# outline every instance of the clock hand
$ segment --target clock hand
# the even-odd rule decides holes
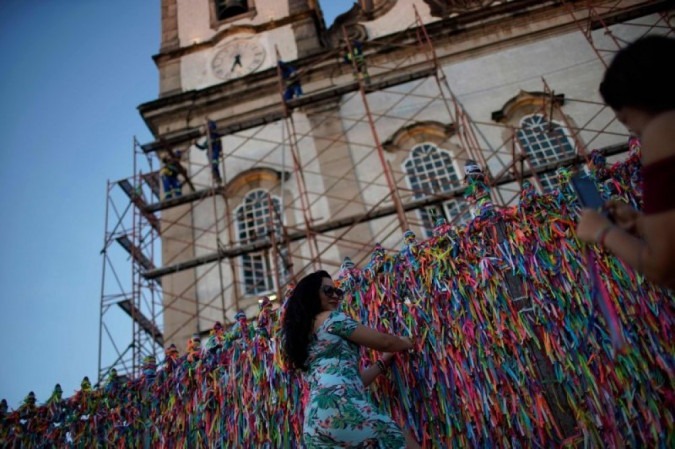
[[[242,67],[241,58],[239,54],[238,53],[235,57],[233,64],[231,68],[231,71],[234,71],[235,66],[239,65],[239,67]]]

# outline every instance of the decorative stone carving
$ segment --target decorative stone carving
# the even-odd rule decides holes
[[[327,33],[327,43],[332,48],[338,48],[342,47],[345,41],[343,27],[345,28],[347,36],[350,41],[358,41],[365,42],[368,38],[366,27],[357,23],[343,24],[337,27],[337,21]]]
[[[516,111],[521,111],[521,113],[533,113],[542,109],[547,110],[550,106],[552,101],[555,106],[560,106],[564,105],[565,98],[564,94],[557,94],[551,95],[544,92],[529,92],[521,90],[518,94],[505,103],[502,109],[492,112],[492,121],[503,123],[510,117],[516,114]]]
[[[451,15],[455,15],[470,11],[508,2],[508,0],[504,1],[488,0],[424,0],[429,6],[431,15],[435,17],[447,17]]]
[[[333,48],[337,48],[344,40],[343,26],[346,29],[349,40],[365,41],[368,38],[366,28],[358,23],[371,21],[383,16],[389,12],[396,4],[398,0],[362,0],[358,2],[355,2],[350,10],[338,16],[333,24],[327,32],[327,43]]]
[[[425,142],[430,142],[442,147],[446,144],[449,139],[455,134],[456,128],[454,124],[446,124],[434,121],[424,121],[415,123],[399,129],[383,143],[383,148],[387,151],[391,152],[403,149],[408,149],[418,144]]]

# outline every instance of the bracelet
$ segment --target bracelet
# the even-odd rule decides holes
[[[604,247],[604,242],[606,237],[609,232],[614,226],[613,224],[608,224],[608,225],[600,230],[596,235],[594,241],[599,245]]]
[[[379,369],[381,372],[385,372],[386,371],[386,367],[383,361],[381,360],[377,360],[375,363],[375,364]]]

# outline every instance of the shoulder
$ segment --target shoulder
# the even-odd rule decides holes
[[[642,136],[642,147],[648,151],[643,151],[643,162],[645,165],[653,163],[665,158],[675,155],[675,110],[671,110],[660,114],[653,118],[649,124],[645,129]]]
[[[323,311],[316,315],[314,323],[314,330],[316,330],[323,325],[324,322],[328,319],[332,312],[330,311]]]
[[[325,324],[326,332],[334,334],[344,337],[349,337],[359,325],[353,318],[342,312],[336,311],[331,311],[326,319]]]
[[[344,313],[337,310],[331,311],[324,311],[317,315],[317,321],[332,323],[336,322],[340,322],[348,320],[352,320],[353,321],[351,317]]]

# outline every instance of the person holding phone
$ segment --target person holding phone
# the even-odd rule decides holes
[[[583,241],[600,245],[618,257],[655,284],[669,288],[675,288],[675,66],[675,39],[663,36],[649,35],[636,41],[618,52],[607,69],[600,87],[600,93],[604,100],[614,111],[619,121],[641,140],[643,180],[643,211],[637,211],[628,205],[619,201],[612,201],[605,205],[609,218],[594,209],[583,209],[577,228],[577,235]]]
[[[310,389],[309,400],[305,408],[303,430],[305,447],[309,449],[347,447],[377,447],[387,449],[420,448],[408,432],[403,432],[392,418],[379,412],[366,395],[365,388],[379,375],[386,371],[394,352],[406,351],[413,348],[413,341],[409,338],[383,333],[362,325],[337,309],[344,293],[334,286],[330,275],[325,271],[316,271],[300,280],[287,301],[282,320],[282,348],[292,367],[304,372]],[[374,364],[363,370],[359,369],[360,345],[383,352],[382,357]]]

